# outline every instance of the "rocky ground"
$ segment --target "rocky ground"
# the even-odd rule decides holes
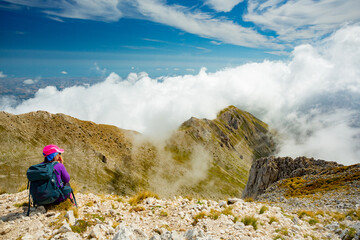
[[[359,239],[360,233],[360,218],[359,199],[349,199],[348,203],[332,201],[321,205],[317,202],[309,198],[302,199],[298,205],[290,199],[283,199],[279,203],[261,202],[251,202],[251,200],[231,199],[220,201],[193,199],[179,197],[171,199],[157,199],[152,197],[130,204],[131,198],[125,198],[113,195],[76,194],[79,208],[59,209],[32,208],[30,216],[26,216],[27,207],[23,206],[28,200],[28,192],[26,191],[14,194],[0,194],[0,239],[7,239],[154,239],[257,239]]]

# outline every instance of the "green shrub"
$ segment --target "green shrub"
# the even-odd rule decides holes
[[[263,205],[259,211],[259,214],[263,214],[264,212],[268,210],[268,207],[264,205],[264,207]]]
[[[194,226],[198,223],[200,219],[204,218],[206,218],[204,217],[208,215],[204,212],[201,212],[199,213],[193,217],[194,220],[192,224]]]
[[[24,207],[28,206],[28,202],[23,202],[21,203],[16,203],[12,206],[19,207],[19,208],[22,207],[26,206]]]
[[[316,223],[320,223],[319,222],[317,219],[313,218],[309,220],[308,223],[312,226],[316,224]]]
[[[255,217],[251,216],[244,216],[246,217],[242,218],[241,222],[244,223],[245,226],[252,225],[255,231],[256,229],[257,231],[257,219]]]
[[[83,220],[77,220],[77,221],[76,225],[72,226],[71,227],[72,231],[78,233],[84,233],[87,229],[88,225],[89,227],[90,225],[87,221]]]

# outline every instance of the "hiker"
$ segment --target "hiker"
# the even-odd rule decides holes
[[[61,155],[64,151],[65,150],[60,148],[56,145],[46,145],[43,150],[43,154],[45,158],[43,163],[52,163],[56,161],[59,163],[55,165],[54,166],[54,170],[57,171],[58,175],[56,175],[57,179],[57,184],[60,189],[64,186],[69,186],[70,188],[69,180],[70,182],[70,176],[65,167],[63,164],[63,160]],[[56,204],[61,202],[72,196],[69,194],[65,196],[61,196],[52,204]]]
[[[43,150],[44,160],[42,163],[30,166],[27,172],[29,195],[29,203],[27,215],[29,217],[31,201],[30,195],[31,197],[32,195],[33,205],[53,205],[65,201],[68,197],[74,205],[77,206],[74,193],[69,183],[70,177],[63,164],[63,160],[61,154],[64,150],[55,145],[46,145]]]

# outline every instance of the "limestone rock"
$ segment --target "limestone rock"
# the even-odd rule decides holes
[[[257,196],[265,192],[266,189],[273,183],[286,178],[298,177],[302,176],[306,174],[315,174],[327,168],[337,167],[342,165],[335,162],[330,162],[322,160],[315,160],[312,158],[300,157],[293,159],[289,157],[265,157],[257,160],[252,164],[249,175],[248,181],[244,190],[243,194],[243,198],[247,198],[250,197],[256,199]]]
[[[126,226],[122,224],[115,229],[117,231],[114,237],[113,236],[113,240],[144,240],[148,239],[147,235],[142,231],[140,229]]]
[[[70,225],[75,225],[76,221],[76,219],[75,219],[73,210],[70,210],[69,212],[68,210],[65,216],[68,220]]]

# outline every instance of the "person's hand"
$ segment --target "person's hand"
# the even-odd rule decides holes
[[[63,160],[61,156],[59,156],[58,161],[59,162],[63,164]]]

